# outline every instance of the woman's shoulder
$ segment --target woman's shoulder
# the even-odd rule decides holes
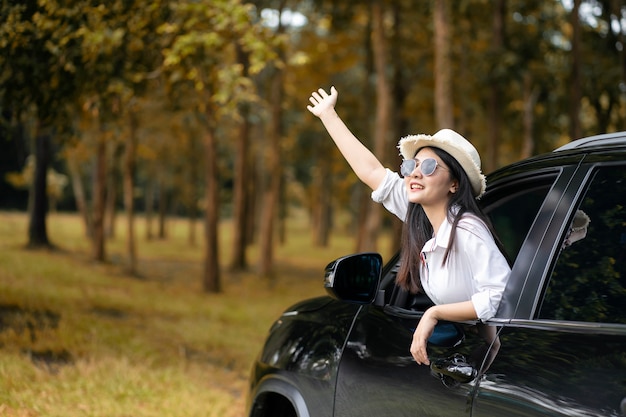
[[[476,213],[467,212],[462,214],[457,224],[457,228],[461,231],[465,231],[481,237],[491,237],[491,233],[485,221],[480,218]]]

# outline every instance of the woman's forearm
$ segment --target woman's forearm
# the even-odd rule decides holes
[[[463,302],[437,305],[432,307],[427,311],[435,320],[456,321],[474,320],[478,318],[472,302],[470,301]]]

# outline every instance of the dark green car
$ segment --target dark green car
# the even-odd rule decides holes
[[[580,139],[552,152],[510,165],[489,175],[487,191],[480,203],[492,221],[512,263],[512,273],[496,317],[486,322],[440,323],[429,343],[430,366],[416,365],[409,351],[413,332],[424,310],[432,304],[425,296],[412,296],[394,285],[398,256],[384,264],[379,254],[356,254],[333,261],[327,268],[324,283],[330,295],[301,302],[286,310],[272,326],[251,374],[248,407],[249,417],[410,416],[626,416],[626,132]],[[500,344],[486,345],[478,334],[478,326],[496,326]]]

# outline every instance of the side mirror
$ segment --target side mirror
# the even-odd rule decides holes
[[[340,258],[328,264],[325,270],[324,285],[328,294],[335,299],[358,304],[367,304],[372,303],[376,296],[380,277],[382,269],[382,256],[377,253],[361,253]]]

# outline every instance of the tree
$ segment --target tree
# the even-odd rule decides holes
[[[47,232],[46,222],[48,207],[47,190],[47,172],[54,153],[53,136],[65,135],[68,124],[68,106],[75,100],[78,90],[75,73],[80,64],[80,55],[75,47],[80,41],[77,32],[81,24],[82,1],[68,1],[62,6],[53,2],[41,3],[33,0],[16,3],[4,1],[0,7],[0,20],[4,23],[0,28],[0,106],[3,111],[9,111],[19,121],[24,114],[32,112],[36,123],[33,151],[35,156],[35,170],[31,191],[33,204],[29,214],[28,247],[51,247]]]
[[[501,131],[502,79],[499,62],[493,62],[494,71],[491,80],[489,92],[488,126],[489,126],[487,150],[487,156],[484,161],[485,165],[485,170],[488,172],[496,168],[497,164],[497,151],[500,140]],[[491,55],[495,57],[500,56],[504,50],[504,44],[505,30],[504,25],[505,19],[506,5],[504,0],[495,0],[493,3],[492,28],[493,33],[491,47]]]
[[[580,121],[581,97],[582,99],[580,74],[581,70],[580,39],[581,28],[580,21],[580,8],[581,0],[573,0],[573,7],[571,13],[571,20],[572,34],[571,43],[572,47],[571,52],[571,68],[569,98],[570,107],[569,111],[570,119],[570,124],[569,133],[571,140],[579,139],[582,134],[582,129]]]
[[[278,44],[276,53],[278,58],[270,68],[269,94],[270,118],[267,138],[268,142],[262,152],[266,165],[266,180],[262,190],[263,191],[260,225],[260,248],[259,267],[261,276],[273,279],[275,228],[278,211],[283,172],[281,164],[282,157],[281,144],[284,137],[283,114],[285,68],[284,67],[285,53],[283,45]],[[286,0],[281,0],[278,6],[278,23],[275,33],[280,37],[284,36],[285,28],[282,21],[282,14],[285,7]]]
[[[96,140],[96,159],[93,193],[92,238],[94,259],[101,261],[105,260],[105,215],[107,211],[107,198],[110,203],[108,212],[112,219],[115,211],[114,199],[117,181],[106,183],[115,170],[111,165],[117,158],[108,156],[107,148],[124,149],[125,154],[124,171],[124,200],[127,213],[127,238],[128,272],[136,273],[136,248],[134,230],[134,211],[133,200],[138,123],[137,113],[138,98],[143,94],[149,79],[154,77],[153,73],[160,65],[162,58],[159,53],[145,46],[157,43],[156,29],[167,15],[167,8],[159,1],[147,5],[143,2],[115,0],[105,7],[100,4],[84,8],[86,24],[82,25],[78,33],[82,40],[81,54],[83,62],[80,72],[84,106],[88,103],[98,123],[100,133]],[[125,142],[116,134],[125,124],[128,128]]]
[[[269,47],[272,43],[261,26],[252,22],[250,6],[226,0],[219,0],[208,3],[198,3],[194,1],[183,1],[173,4],[173,16],[168,22],[160,27],[160,33],[167,37],[166,48],[164,52],[164,69],[170,88],[170,95],[178,95],[182,91],[191,95],[192,105],[204,129],[205,185],[205,246],[203,289],[208,292],[221,292],[218,245],[219,188],[217,147],[220,124],[227,115],[234,115],[239,103],[254,100],[253,82],[243,74],[243,69],[236,56],[236,44],[240,46],[250,54],[250,74],[256,74],[273,58]]]
[[[374,1],[371,6],[372,26],[372,40],[374,64],[376,75],[376,114],[374,128],[374,147],[373,151],[381,161],[386,161],[389,146],[388,133],[391,127],[391,89],[388,77],[388,43],[384,25],[384,19],[385,11],[380,1]],[[377,238],[381,227],[382,213],[380,205],[369,201],[369,207],[365,221],[365,235],[357,251],[377,251]]]
[[[452,91],[452,71],[453,67],[451,58],[450,27],[449,17],[450,15],[448,0],[434,0],[433,14],[434,26],[434,47],[435,55],[434,59],[435,73],[435,118],[437,122],[438,128],[455,128],[454,119],[454,109]]]
[[[247,231],[250,225],[248,223],[251,200],[247,185],[248,181],[247,173],[250,167],[250,159],[248,151],[250,142],[250,133],[251,129],[250,114],[250,104],[243,102],[240,106],[241,122],[236,141],[235,150],[233,197],[233,241],[231,265],[232,270],[239,271],[247,269],[246,249],[249,243]],[[249,58],[247,53],[243,51],[242,47],[238,44],[237,49],[237,60],[242,66],[242,75],[245,77],[249,76]]]

